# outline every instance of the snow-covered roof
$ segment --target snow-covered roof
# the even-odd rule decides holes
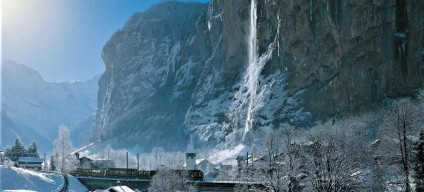
[[[111,187],[104,191],[107,192],[135,192],[135,191],[126,186],[115,186]]]
[[[43,163],[43,160],[41,158],[37,157],[19,157],[18,162],[26,162],[39,163]]]
[[[199,165],[207,165],[208,164],[213,166],[213,164],[207,160],[205,159],[200,159],[200,160],[198,163],[196,159],[196,164]]]
[[[24,164],[19,164],[20,167],[41,167],[41,164],[28,164],[22,163]]]

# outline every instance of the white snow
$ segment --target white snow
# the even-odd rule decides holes
[[[62,175],[57,173],[51,173],[35,171],[21,168],[0,166],[1,181],[0,190],[4,191],[25,192],[35,191],[44,192],[50,191],[55,192],[61,190],[64,184],[64,179]],[[81,184],[74,176],[68,175],[69,182],[68,189],[77,192],[81,192],[88,191],[86,187]]]
[[[209,159],[211,163],[215,164],[220,163],[231,165],[237,165],[236,157],[246,148],[246,146],[242,144],[240,144],[235,147],[230,149],[221,150],[217,150],[210,154],[213,154],[207,159]]]
[[[88,189],[78,181],[78,179],[74,177],[73,176],[68,174],[68,179],[69,183],[68,186],[68,190],[71,191],[79,192],[88,191]]]
[[[124,192],[134,192],[133,190],[126,186],[114,186],[104,191],[109,191]]]
[[[43,173],[24,169],[20,168],[7,168],[1,165],[0,168],[2,179],[0,189],[3,190],[22,190],[47,191],[59,191],[62,187],[64,181],[62,176],[60,174],[48,173]]]

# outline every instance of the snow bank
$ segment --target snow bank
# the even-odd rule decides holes
[[[64,184],[64,179],[61,174],[53,173],[47,173],[34,171],[15,167],[9,168],[0,165],[0,172],[1,178],[0,191],[27,191],[52,192],[56,192],[61,190]],[[68,189],[73,190],[77,192],[81,192],[88,191],[75,177],[68,176],[69,180],[69,184]]]
[[[73,176],[68,174],[69,185],[68,186],[68,190],[71,191],[79,192],[88,191],[88,189],[78,181],[78,179],[74,177]]]
[[[44,191],[59,191],[62,186],[64,181],[62,176],[58,174],[50,173],[43,173],[24,169],[12,167],[13,168],[7,168],[3,166],[0,166],[1,179],[2,177],[0,189],[3,190],[20,190],[27,189],[25,190]]]

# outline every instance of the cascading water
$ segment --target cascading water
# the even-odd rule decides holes
[[[248,42],[248,59],[249,65],[245,77],[244,81],[247,88],[247,91],[249,95],[249,102],[248,106],[246,119],[245,124],[245,128],[243,136],[243,140],[245,140],[246,136],[252,128],[253,124],[253,115],[256,104],[257,106],[256,100],[257,92],[259,84],[259,77],[261,72],[262,66],[257,65],[257,28],[256,30],[257,22],[257,12],[255,0],[251,0],[250,11],[250,32]]]

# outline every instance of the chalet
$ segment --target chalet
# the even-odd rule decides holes
[[[203,171],[204,175],[205,178],[212,179],[217,177],[219,173],[217,166],[216,166],[207,160],[205,159],[201,160],[200,158],[199,163],[197,163],[197,168],[202,171]]]
[[[18,162],[19,167],[30,169],[41,170],[42,168],[43,160],[41,158],[37,157],[19,157]]]
[[[81,157],[80,159],[79,157],[79,167],[82,168],[86,168],[84,169],[91,168],[92,168],[92,162],[93,160],[89,158],[85,157]]]
[[[92,168],[113,168],[115,167],[114,163],[110,160],[94,160],[87,157],[79,157],[79,155],[77,152],[76,155],[79,161],[79,168],[89,169]]]

